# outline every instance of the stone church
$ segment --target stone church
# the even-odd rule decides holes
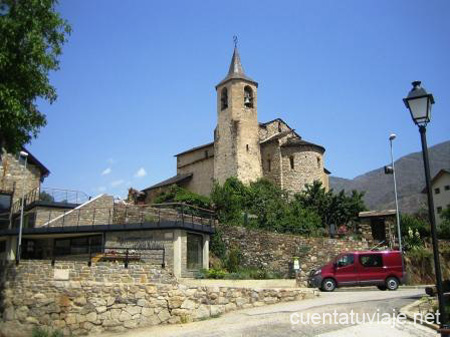
[[[217,98],[217,125],[214,131],[214,142],[198,146],[177,154],[177,172],[175,176],[143,190],[146,195],[146,200],[150,201],[169,186],[175,184],[202,195],[209,195],[215,181],[222,185],[230,177],[236,177],[246,184],[263,177],[273,182],[282,188],[293,193],[301,191],[305,185],[311,183],[316,180],[321,181],[325,188],[329,188],[329,172],[324,166],[324,147],[305,140],[283,120],[279,118],[263,123],[258,123],[257,112],[257,95],[258,83],[246,75],[242,66],[237,48],[235,47],[227,76],[216,86]]]

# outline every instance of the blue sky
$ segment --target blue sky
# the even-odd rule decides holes
[[[53,105],[40,102],[40,109],[47,114],[48,124],[28,148],[52,171],[44,186],[82,190],[91,195],[103,192],[124,196],[128,187],[144,188],[176,174],[174,153],[212,141],[216,118],[215,85],[226,75],[233,50],[233,34],[238,36],[241,59],[247,74],[258,82],[258,115],[261,122],[281,117],[305,139],[326,146],[325,166],[336,176],[350,178],[389,163],[388,134],[396,132],[395,153],[397,157],[420,150],[419,134],[402,102],[410,89],[412,80],[422,80],[425,88],[434,94],[436,102],[428,132],[429,146],[448,140],[450,133],[450,46],[450,1],[440,1],[225,1],[65,1],[61,0],[58,9],[73,27],[73,32],[64,48],[59,71],[51,74],[51,82],[57,89],[59,97]]]

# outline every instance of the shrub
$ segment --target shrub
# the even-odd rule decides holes
[[[216,227],[214,234],[211,236],[210,247],[211,252],[218,258],[223,261],[225,260],[226,256],[226,246],[224,240],[223,242],[222,234],[222,230]]]
[[[232,248],[228,253],[225,263],[225,267],[227,271],[233,273],[238,271],[240,267],[242,254],[241,254],[240,250],[236,248]]]
[[[211,208],[211,200],[207,197],[197,194],[176,185],[173,185],[167,190],[163,192],[155,198],[155,203],[177,202],[186,204],[198,207],[207,209]]]
[[[417,230],[421,238],[430,237],[430,224],[421,216],[417,214],[412,215],[408,214],[401,214],[401,218],[400,220],[401,226],[402,236],[408,237],[410,228],[415,234]]]
[[[63,335],[62,331],[58,330],[54,330],[52,331],[39,327],[34,327],[32,331],[32,337],[63,337]]]

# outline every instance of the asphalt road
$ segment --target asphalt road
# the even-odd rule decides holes
[[[400,308],[414,301],[422,296],[423,289],[401,289],[393,292],[373,290],[324,293],[318,298],[303,301],[283,303],[262,307],[231,312],[218,318],[185,324],[169,325],[130,330],[129,332],[116,334],[102,334],[101,337],[145,337],[149,336],[168,337],[188,337],[207,336],[211,337],[228,336],[256,337],[261,336],[318,336],[322,337],[359,336],[369,337],[374,336],[389,336],[404,337],[415,336],[419,337],[437,336],[436,332],[423,326],[407,321],[397,323],[396,319],[392,319],[394,313],[397,314]],[[313,314],[319,315],[319,321],[325,312],[324,321],[316,325],[311,319]],[[350,316],[343,315],[353,313],[353,325]],[[375,323],[368,322],[370,318],[375,318]]]

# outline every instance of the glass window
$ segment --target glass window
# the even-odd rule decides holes
[[[446,190],[444,191],[446,191],[450,190],[450,185],[446,185],[444,189]]]
[[[369,254],[367,255],[360,255],[359,262],[365,267],[381,267],[383,266],[382,259],[382,255],[380,254]]]
[[[6,252],[6,241],[0,241],[0,253],[2,253]]]
[[[339,258],[337,262],[337,266],[340,267],[346,266],[348,265],[352,265],[354,262],[354,255],[352,254],[348,254]]]
[[[442,211],[442,207],[438,206],[440,207],[437,207],[437,213],[439,213],[439,215]]]
[[[0,193],[0,212],[7,212],[9,211],[11,207],[12,195],[8,193]]]
[[[440,194],[440,188],[435,188],[435,194]]]
[[[187,270],[198,270],[202,268],[203,263],[203,239],[202,235],[187,233]]]
[[[70,255],[70,239],[56,239],[54,245],[54,252],[55,256],[68,255]]]

